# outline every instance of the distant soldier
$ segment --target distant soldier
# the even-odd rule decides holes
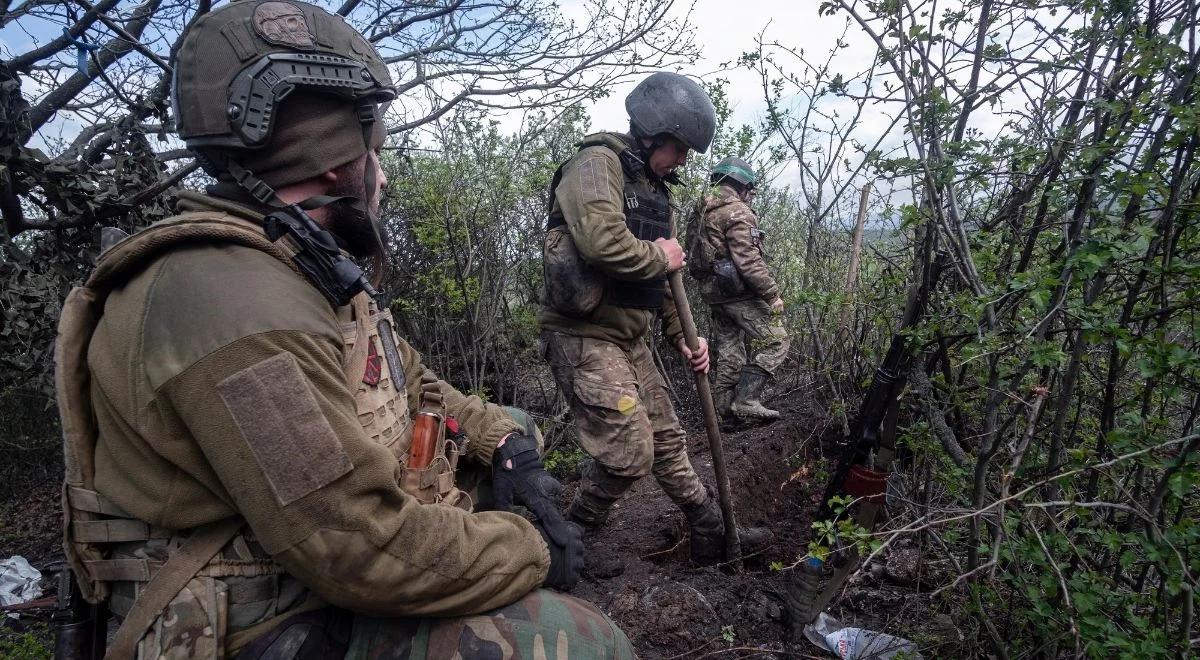
[[[549,221],[544,250],[545,288],[540,346],[571,409],[583,449],[592,458],[583,465],[580,487],[568,511],[569,518],[591,529],[603,524],[612,505],[640,478],[652,473],[665,492],[683,511],[691,527],[691,554],[696,563],[711,564],[724,558],[722,515],[689,463],[685,437],[647,343],[653,321],[661,312],[664,332],[696,372],[708,372],[708,349],[703,337],[695,354],[687,346],[665,276],[685,266],[683,251],[674,236],[668,183],[676,182],[675,170],[684,164],[690,150],[707,151],[715,131],[715,113],[711,101],[698,84],[679,74],[658,72],[644,79],[625,99],[631,134],[597,133],[585,138],[578,153],[560,167],[552,182]]]
[[[179,135],[217,182],[206,193],[180,193],[180,213],[108,248],[85,286],[73,290],[64,305],[56,352],[58,396],[66,444],[66,550],[83,594],[91,602],[105,601],[121,620],[108,657],[303,658],[361,657],[630,658],[634,653],[622,631],[593,605],[539,587],[572,588],[582,568],[582,534],[557,511],[557,483],[541,467],[536,430],[524,416],[461,393],[424,366],[421,355],[397,335],[391,313],[371,300],[372,287],[350,256],[379,259],[384,248],[376,216],[384,176],[379,164],[383,106],[396,96],[386,64],[372,45],[339,17],[301,2],[244,0],[201,16],[185,37],[174,65],[173,99]],[[483,499],[490,489],[496,511],[472,512],[471,491]],[[535,522],[504,510],[514,501],[533,513]]]
[[[722,160],[713,169],[710,180],[714,187],[704,200],[701,234],[697,238],[704,256],[694,255],[691,272],[700,280],[702,295],[711,308],[713,341],[716,358],[714,393],[719,414],[739,420],[772,420],[780,417],[778,412],[763,405],[761,397],[764,388],[786,357],[789,341],[781,321],[783,306],[778,285],[766,263],[763,232],[750,205],[756,195],[757,175],[749,164],[738,158],[730,157]]]

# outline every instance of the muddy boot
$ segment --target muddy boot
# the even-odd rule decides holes
[[[608,510],[599,511],[584,493],[580,491],[575,496],[567,510],[567,516],[568,520],[577,524],[582,527],[585,533],[590,533],[603,526],[607,519]]]
[[[745,556],[761,553],[769,547],[774,541],[774,535],[769,529],[761,527],[740,527],[739,525],[738,530],[741,553]]]
[[[732,414],[739,418],[751,420],[770,421],[780,418],[779,412],[765,407],[760,400],[760,396],[768,381],[769,375],[766,371],[754,365],[749,365],[742,370],[740,381],[737,387],[736,396],[730,407]]]
[[[588,458],[581,467],[581,478],[579,488],[567,511],[567,517],[584,528],[585,532],[592,532],[605,524],[610,508],[637,480],[612,474],[593,459]]]
[[[721,512],[716,502],[710,499],[700,504],[682,507],[691,529],[691,556],[694,563],[704,566],[716,564],[726,559],[724,529]],[[756,527],[747,528],[739,527],[738,533],[742,554],[746,555],[761,552],[775,539],[773,535],[768,529]]]
[[[733,398],[733,388],[724,388],[713,391],[714,406],[717,414],[720,430],[724,432],[729,432],[737,430],[740,426],[736,417],[731,413],[730,408]]]
[[[690,550],[692,561],[700,566],[709,566],[723,561],[725,557],[725,549],[724,530],[720,511],[715,502],[710,499],[701,503],[682,507],[690,527]]]

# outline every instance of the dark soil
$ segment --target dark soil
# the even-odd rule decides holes
[[[803,552],[821,487],[813,478],[812,458],[818,448],[817,430],[808,411],[793,409],[775,423],[724,435],[724,447],[739,527],[762,526],[774,532],[774,542],[759,554],[747,557],[742,574],[732,574],[728,567],[698,568],[690,562],[686,520],[651,477],[641,480],[614,506],[607,524],[587,537],[588,568],[573,594],[593,602],[620,624],[643,658],[697,657],[718,653],[764,657],[792,657],[815,650],[786,646],[785,610],[778,592],[786,584],[783,575],[770,564],[792,565]],[[705,484],[716,484],[706,436],[702,429],[689,434],[689,455]],[[690,415],[681,410],[681,416],[697,420],[700,414]],[[576,484],[568,484],[568,499]]]
[[[62,536],[61,517],[60,484],[57,479],[28,487],[24,492],[14,494],[8,502],[0,502],[0,558],[7,558],[13,555],[22,555],[35,567],[41,569],[62,560],[61,541]]]

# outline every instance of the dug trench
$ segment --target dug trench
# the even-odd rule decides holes
[[[595,603],[621,626],[642,658],[687,658],[711,655],[783,657],[816,650],[786,643],[786,613],[780,592],[787,584],[779,568],[794,564],[808,544],[812,517],[824,483],[816,468],[822,440],[815,416],[796,404],[774,423],[723,434],[724,453],[739,527],[764,527],[775,535],[769,546],[745,557],[743,572],[734,573],[731,566],[699,567],[690,562],[687,525],[682,513],[665,495],[651,476],[638,481],[614,506],[605,525],[585,536],[587,567],[573,594]],[[715,477],[707,436],[703,430],[689,429],[688,447],[692,465],[715,497]],[[568,502],[579,482],[568,480],[563,502]],[[700,419],[698,414],[681,411],[681,418]]]

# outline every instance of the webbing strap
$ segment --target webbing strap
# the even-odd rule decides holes
[[[104,582],[115,582],[122,581],[145,582],[150,580],[153,573],[150,561],[145,559],[105,559],[84,561],[88,575],[91,579]]]
[[[124,519],[107,520],[73,521],[71,525],[73,542],[90,543],[115,543],[170,538],[174,532],[161,528],[154,527],[140,520]]]
[[[71,507],[77,510],[122,518],[133,519],[134,517],[126,512],[106,497],[94,490],[67,484],[67,494]]]
[[[370,297],[366,292],[360,292],[352,298],[351,303],[355,319],[355,339],[350,350],[344,357],[343,366],[347,384],[351,392],[356,392],[365,370],[369,356],[370,341],[369,336]]]
[[[122,660],[135,657],[139,641],[163,610],[199,571],[206,564],[235,536],[244,523],[239,517],[232,517],[202,527],[174,554],[167,561],[140,593],[132,608],[118,629],[106,653],[105,660]]]

